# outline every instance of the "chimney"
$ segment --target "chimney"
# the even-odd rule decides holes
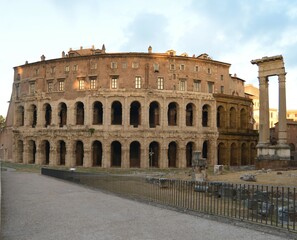
[[[45,56],[43,54],[41,57],[41,61],[45,61]]]
[[[62,58],[65,58],[65,53],[66,52],[62,51]]]
[[[106,49],[104,43],[102,46],[102,53],[105,53]]]
[[[82,48],[84,47],[80,46],[80,50],[84,49]]]
[[[152,47],[150,45],[148,48],[148,53],[152,53]]]

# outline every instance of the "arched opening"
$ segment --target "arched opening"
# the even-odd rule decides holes
[[[52,112],[51,105],[50,104],[46,104],[44,105],[45,117],[45,127],[49,126],[50,125],[51,125],[52,116]]]
[[[236,129],[236,111],[234,107],[231,107],[230,110],[229,115],[230,113],[229,122],[229,127],[234,129],[235,127]]]
[[[29,112],[29,125],[33,127],[31,128],[35,128],[37,123],[37,109],[36,105],[32,104],[29,109],[28,114]]]
[[[209,115],[210,109],[209,105],[204,105],[202,108],[202,126],[205,127],[209,127]]]
[[[254,143],[251,143],[250,148],[250,154],[251,158],[250,160],[250,164],[253,165],[255,164],[255,159],[257,155],[257,152],[256,147]]]
[[[66,143],[62,140],[61,139],[58,143],[58,149],[57,147],[58,157],[58,161],[59,159],[58,165],[65,165],[66,159]]]
[[[240,114],[240,125],[241,129],[247,129],[247,113],[246,109],[242,108],[244,109],[241,109]]]
[[[122,104],[118,101],[116,101],[112,103],[111,112],[111,124],[114,125],[121,125],[122,123]]]
[[[137,168],[141,167],[140,166],[140,143],[136,141],[133,141],[130,145],[130,167]]]
[[[149,165],[150,167],[154,167],[158,168],[159,166],[159,158],[160,150],[159,143],[154,141],[155,142],[151,142],[149,146]]]
[[[97,166],[101,167],[102,165],[102,143],[99,141],[94,141],[92,145],[92,160],[93,166]]]
[[[23,154],[24,150],[23,141],[19,140],[18,139],[17,146],[17,163],[23,163]]]
[[[192,162],[193,154],[194,144],[193,142],[189,142],[188,144],[187,142],[186,149],[186,166],[188,167],[192,167]]]
[[[225,128],[225,111],[223,107],[221,106],[220,105],[217,109],[217,127],[220,128]]]
[[[84,125],[84,104],[81,102],[77,102],[76,105],[76,125]]]
[[[219,143],[218,148],[218,164],[221,165],[226,165],[228,164],[227,157],[227,151],[226,147],[224,143]]]
[[[76,166],[83,166],[84,156],[84,146],[82,141],[76,141],[75,150],[76,162]]]
[[[24,126],[24,107],[22,106],[18,106],[16,116],[16,125],[19,126]]]
[[[170,142],[168,148],[168,167],[172,167],[173,168],[177,167],[177,146],[176,142]]]
[[[50,145],[49,141],[45,140],[41,142],[40,147],[41,156],[40,163],[43,165],[48,165],[50,160]]]
[[[112,142],[111,147],[111,167],[121,167],[121,156],[122,152],[121,147],[121,143],[117,141],[113,141],[115,142]]]
[[[67,108],[66,104],[62,102],[63,103],[60,103],[58,108],[59,110],[59,114],[58,112],[59,118],[59,126],[62,127],[66,125],[67,123]]]
[[[230,151],[231,149],[230,159],[231,157],[230,161],[230,165],[232,166],[236,166],[238,165],[237,156],[238,156],[237,152],[237,148],[235,143],[233,143],[232,142],[231,147]]]
[[[202,153],[202,158],[208,159],[206,158],[208,158],[209,146],[209,140],[208,142],[207,140],[203,142]]]
[[[190,104],[187,104],[186,109],[186,126],[193,126],[194,118],[194,105],[192,103],[188,103]]]
[[[248,150],[247,145],[246,143],[242,143],[241,148],[241,165],[247,165],[249,164],[248,157]]]
[[[97,101],[95,103],[94,101],[93,108],[93,125],[102,125],[103,123],[103,106],[101,102]]]
[[[160,125],[160,118],[159,120],[160,116],[160,111],[158,102],[154,101],[155,102],[150,103],[149,112],[149,124],[150,128],[154,128],[158,125]]]
[[[168,126],[177,126],[178,122],[177,124],[178,118],[178,114],[177,103],[173,102],[169,104],[168,107],[167,118],[168,116]]]
[[[294,160],[295,152],[295,145],[292,143],[289,144],[290,148],[290,159],[293,160]]]
[[[28,145],[28,151],[29,155],[28,156],[28,163],[31,164],[35,164],[36,162],[36,145],[35,141],[31,140],[29,140]]]
[[[141,124],[141,110],[140,103],[136,101],[135,101],[131,103],[130,110],[130,125],[133,125],[135,127],[139,127],[137,126]]]

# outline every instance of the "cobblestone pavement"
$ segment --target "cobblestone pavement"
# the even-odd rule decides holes
[[[210,220],[142,203],[121,198],[88,188],[34,173],[24,173],[13,171],[3,171],[2,176],[2,240],[62,240],[66,239],[77,240],[96,240],[100,239],[107,240],[150,240],[176,240],[198,239],[208,240],[213,239],[268,240],[279,240],[285,238],[240,227]]]

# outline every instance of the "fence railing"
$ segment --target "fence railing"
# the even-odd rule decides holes
[[[295,187],[285,187],[243,184],[235,184],[220,182],[201,182],[178,180],[161,178],[106,174],[81,173],[73,171],[66,171],[43,168],[41,170],[42,174],[74,182],[117,194],[126,197],[160,204],[176,208],[224,217],[273,226],[273,227],[284,228],[297,233],[296,225],[297,221],[297,207],[296,200],[297,196]]]

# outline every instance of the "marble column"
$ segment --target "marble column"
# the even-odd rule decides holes
[[[285,77],[286,73],[278,75],[279,85],[279,114],[278,118],[279,122],[278,140],[278,144],[283,145],[283,144],[287,144],[287,132],[286,113],[286,94]]]
[[[270,127],[269,120],[269,94],[268,89],[269,91],[268,84],[268,79],[265,75],[265,77],[259,77],[259,96],[260,106],[260,110],[259,129],[260,127],[259,136],[259,144],[257,145],[265,145],[269,144],[269,136],[270,138],[269,129],[269,125]]]

